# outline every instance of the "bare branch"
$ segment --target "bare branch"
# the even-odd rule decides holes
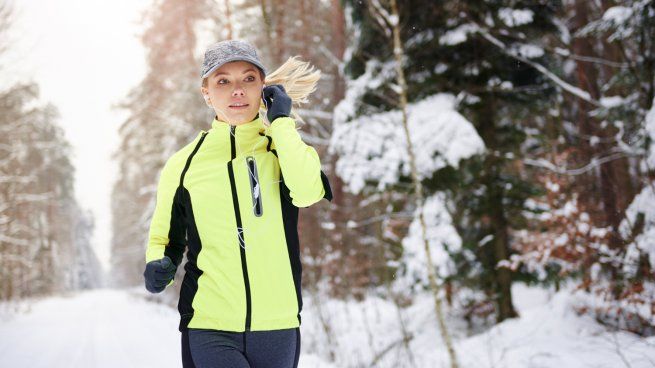
[[[413,334],[409,333],[409,334],[398,339],[390,343],[374,356],[370,364],[371,367],[376,367],[381,358],[382,358],[396,347],[407,344],[414,338]]]
[[[588,92],[584,91],[579,88],[572,85],[563,80],[542,65],[527,58],[519,55],[511,51],[511,49],[501,41],[493,36],[485,28],[478,26],[478,32],[491,43],[495,45],[507,55],[531,66],[553,81],[563,89],[577,97],[595,106],[599,107],[603,106],[600,102],[592,98]]]
[[[579,168],[573,169],[562,168],[544,159],[533,159],[527,158],[522,161],[527,165],[543,168],[559,174],[569,175],[574,176],[583,174],[601,165],[614,160],[631,156],[623,152],[617,152],[601,158],[594,158],[587,164]]]
[[[320,44],[318,48],[320,52],[324,54],[333,65],[336,66],[339,74],[339,76],[343,77],[342,62],[339,58],[334,55],[324,44]]]
[[[368,2],[369,10],[375,20],[380,28],[385,34],[386,38],[392,38],[392,28],[390,22],[390,18],[388,13],[382,6],[379,2],[379,0],[372,0]]]
[[[0,176],[0,183],[16,183],[25,184],[35,180],[35,176],[33,175],[2,175],[4,176]]]
[[[4,243],[8,243],[13,245],[22,246],[29,246],[31,242],[26,239],[22,239],[14,237],[4,234],[0,233],[0,242]]]
[[[596,57],[587,56],[574,54],[568,50],[557,47],[555,48],[544,47],[544,49],[553,52],[558,55],[575,60],[599,64],[611,67],[626,69],[630,67],[630,63],[620,62],[616,62]]]

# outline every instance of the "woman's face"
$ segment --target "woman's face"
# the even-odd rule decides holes
[[[259,69],[251,63],[244,61],[227,62],[207,77],[207,85],[202,87],[201,91],[204,95],[209,96],[209,101],[216,113],[217,119],[227,122],[232,125],[237,125],[248,122],[255,118],[260,106],[263,83]]]

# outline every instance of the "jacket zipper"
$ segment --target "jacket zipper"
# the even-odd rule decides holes
[[[237,225],[237,234],[240,250],[241,261],[245,287],[246,297],[246,311],[245,330],[250,332],[251,318],[251,300],[250,289],[245,250],[245,243],[240,213],[236,187],[235,183],[233,167],[233,161],[236,157],[235,140],[235,136],[236,126],[230,125],[231,159],[227,165],[235,214]]]

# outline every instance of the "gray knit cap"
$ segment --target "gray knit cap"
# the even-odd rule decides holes
[[[207,77],[212,73],[226,63],[236,61],[247,61],[257,66],[266,76],[266,71],[258,57],[255,48],[249,42],[238,40],[226,40],[215,43],[208,47],[205,53],[201,73],[201,80]]]

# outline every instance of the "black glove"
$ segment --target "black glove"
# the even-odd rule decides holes
[[[290,115],[292,100],[287,94],[283,86],[278,84],[265,87],[263,91],[263,97],[267,110],[267,115],[268,121],[272,124],[274,120],[280,117],[289,117]]]
[[[174,278],[177,268],[177,267],[168,256],[165,256],[161,259],[148,262],[144,272],[145,286],[148,291],[152,293],[158,293],[164,290],[170,281]]]

